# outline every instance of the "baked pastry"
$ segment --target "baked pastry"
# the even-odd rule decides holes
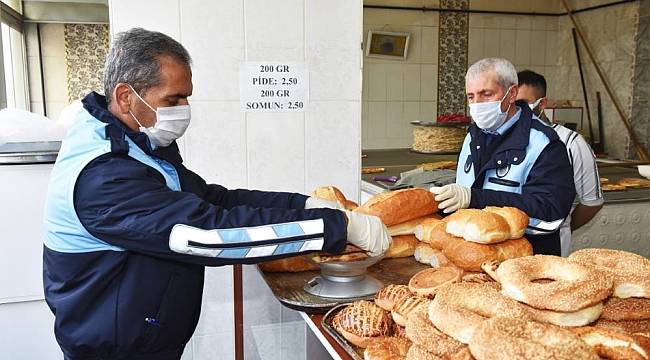
[[[419,188],[412,188],[386,192],[376,195],[370,199],[364,204],[355,210],[355,211],[370,215],[378,216],[386,226],[390,226],[408,221],[416,218],[435,213],[438,209],[438,207],[433,194],[427,190]]]
[[[368,257],[367,253],[359,248],[353,245],[348,244],[345,248],[340,254],[316,253],[312,254],[311,258],[314,262],[319,263],[344,262],[349,262],[363,260]]]
[[[461,278],[461,282],[480,283],[478,284],[487,283],[497,285],[500,290],[500,285],[491,277],[485,273],[479,272],[465,272]]]
[[[442,252],[449,260],[457,266],[467,271],[482,272],[481,264],[493,260],[499,262],[514,258],[533,255],[533,248],[529,241],[524,238],[507,240],[497,244],[488,245],[471,242],[455,237],[450,237],[446,242]]]
[[[642,256],[627,251],[608,249],[583,249],[572,253],[568,258],[570,260],[592,268],[613,278],[614,284],[613,296],[621,298],[638,297],[650,298],[650,260]]]
[[[375,303],[384,310],[391,311],[395,305],[395,303],[405,297],[411,296],[413,295],[410,291],[406,285],[396,285],[392,284],[386,286],[382,288],[376,293],[375,298]]]
[[[570,330],[578,335],[582,340],[591,346],[597,353],[602,358],[614,360],[646,360],[649,358],[648,345],[649,340],[643,336],[633,335],[596,327],[588,327],[574,328]]]
[[[434,326],[429,319],[428,314],[428,308],[422,307],[412,313],[407,320],[406,331],[406,336],[416,345],[420,346],[426,351],[445,359],[457,353],[467,346],[443,333]]]
[[[370,301],[357,301],[344,308],[335,315],[332,320],[332,324],[336,331],[353,344],[364,349],[373,340],[379,337],[389,336],[391,331],[392,323],[388,313]]]
[[[507,260],[500,264],[496,271],[497,277],[502,287],[502,293],[511,298],[539,309],[563,312],[574,312],[598,304],[611,295],[613,282],[611,277],[595,269],[572,262],[565,258],[547,255],[536,255]],[[540,279],[550,279],[555,281],[544,283],[534,282]]]
[[[504,296],[492,285],[461,282],[447,285],[439,290],[429,307],[429,318],[436,327],[444,333],[465,344],[469,342],[478,328],[484,323],[487,318],[500,317],[517,318],[531,320],[529,313],[520,303]]]
[[[510,238],[510,226],[503,216],[496,213],[483,211],[472,216],[468,219],[464,229],[463,237],[465,240],[482,244],[493,244],[505,241]]]
[[[441,218],[436,214],[432,214],[413,219],[405,222],[388,227],[389,234],[392,236],[401,235],[410,235],[415,234],[416,228],[424,222],[430,219],[438,220]]]
[[[446,169],[455,170],[457,165],[457,161],[438,161],[436,162],[432,162],[420,164],[416,167],[421,168],[425,171],[429,171],[442,169]]]
[[[597,304],[571,312],[565,312],[549,310],[537,309],[524,304],[523,304],[529,311],[534,320],[559,326],[566,327],[575,327],[584,326],[594,322],[600,317],[603,307],[602,303],[597,303]]]
[[[411,345],[411,341],[405,338],[395,337],[387,337],[385,338],[378,338],[371,341],[364,351],[364,360],[391,360],[404,359]]]
[[[638,188],[645,187],[650,187],[650,180],[646,179],[638,178],[621,178],[618,182],[619,185],[622,185],[626,187]]]
[[[479,215],[483,214],[483,211],[478,209],[461,209],[443,219],[446,223],[446,232],[454,236],[459,237],[464,237],[466,225],[471,217],[475,215]]]
[[[401,235],[397,236],[392,236],[392,241],[391,245],[384,255],[384,258],[401,258],[406,257],[413,256],[417,246],[418,242],[414,235]]]
[[[529,218],[526,213],[517,208],[511,207],[494,207],[490,206],[482,210],[493,213],[500,215],[505,219],[509,226],[510,235],[509,239],[514,239],[521,238],[524,234],[529,222]]]
[[[445,231],[447,224],[445,220],[427,219],[414,229],[414,233],[418,240],[429,244],[432,248],[441,250],[446,242],[453,236],[449,234]]]
[[[650,332],[650,320],[637,320],[617,321],[613,321],[609,320],[599,319],[591,325],[598,327],[609,329],[621,332],[632,333],[637,333]]]
[[[334,186],[323,186],[318,188],[317,188],[312,192],[312,196],[318,198],[330,201],[337,202],[341,207],[345,207],[347,200],[343,193],[339,189]]]
[[[600,318],[604,320],[616,321],[639,320],[646,320],[650,319],[650,299],[644,298],[629,298],[623,299],[615,297],[611,297],[605,301],[602,313]]]
[[[477,330],[469,343],[470,352],[479,360],[492,360],[511,359],[515,360],[536,359],[572,360],[578,359],[591,360],[599,360],[598,355],[591,347],[570,331],[558,327],[517,318],[508,318],[494,317],[484,322]]]
[[[406,326],[407,321],[409,316],[418,308],[422,306],[428,306],[428,300],[421,297],[412,295],[412,296],[405,297],[397,301],[391,312],[393,320],[400,326]]]
[[[345,205],[346,206],[344,206],[346,210],[352,211],[358,208],[358,204],[355,202],[350,200],[346,200]]]
[[[443,267],[427,269],[421,271],[412,276],[408,285],[410,291],[419,296],[432,298],[440,288],[448,284],[460,281],[463,271],[455,266],[443,266]]]
[[[429,265],[435,268],[443,266],[449,265],[449,261],[445,255],[439,250],[432,248],[429,244],[422,242],[417,244],[414,252],[414,256],[415,260],[419,262],[424,264]]]
[[[606,184],[602,184],[601,187],[602,191],[619,191],[624,190],[627,188],[623,185],[622,185],[615,183],[604,183]]]
[[[259,265],[260,269],[266,272],[300,272],[305,271],[318,270],[319,266],[313,262],[309,261],[306,256],[297,256],[284,258],[261,263]]]

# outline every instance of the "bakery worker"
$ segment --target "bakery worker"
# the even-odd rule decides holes
[[[373,254],[382,253],[391,243],[386,229],[378,218],[327,208],[331,203],[294,193],[232,190],[205,181],[183,165],[175,140],[182,136],[190,122],[188,98],[192,93],[191,58],[183,46],[166,35],[142,29],[132,29],[117,36],[106,60],[104,84],[105,97],[93,92],[82,99],[83,106],[64,140],[51,176],[46,203],[44,250],[44,290],[46,300],[55,316],[55,335],[66,359],[179,359],[197,324],[200,312],[205,266],[253,263],[312,251],[341,252],[347,241]]]
[[[518,73],[518,82],[519,88],[517,99],[527,102],[535,115],[542,119],[556,131],[560,139],[566,146],[570,163],[573,168],[573,177],[578,203],[567,218],[563,222],[560,228],[561,254],[568,257],[571,247],[571,232],[579,228],[591,220],[603,206],[604,201],[600,185],[599,176],[594,153],[582,135],[559,124],[551,124],[543,112],[547,105],[546,90],[547,86],[544,76],[529,70],[525,70]]]
[[[463,208],[483,208],[487,206],[509,206],[518,208],[526,212],[530,218],[525,237],[532,243],[534,253],[560,255],[559,226],[569,213],[575,194],[572,172],[565,147],[554,130],[535,117],[525,101],[516,101],[518,90],[517,71],[508,60],[496,58],[485,58],[471,65],[465,76],[466,94],[473,123],[469,128],[459,156],[456,183],[431,189],[436,195],[440,207],[447,213]]]

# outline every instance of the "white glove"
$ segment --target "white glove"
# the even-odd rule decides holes
[[[378,256],[384,253],[390,247],[392,240],[387,228],[378,217],[349,211],[345,211],[348,218],[347,235],[348,233],[348,242],[368,252],[370,256]]]
[[[444,213],[450,213],[460,209],[466,208],[470,205],[471,195],[471,189],[457,184],[451,184],[440,187],[433,187],[429,190],[436,195],[435,200],[439,202],[438,207],[443,210]]]
[[[328,208],[332,209],[343,210],[344,208],[338,203],[339,202],[326,200],[314,197],[310,197],[306,200],[304,209],[324,208]]]

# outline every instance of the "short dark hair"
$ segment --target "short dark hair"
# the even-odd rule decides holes
[[[111,103],[111,94],[118,83],[126,83],[132,86],[142,97],[147,90],[160,84],[160,56],[168,56],[191,67],[191,57],[185,48],[178,42],[165,34],[140,28],[134,28],[117,34],[106,59],[104,75],[104,90],[107,102]]]
[[[545,97],[547,89],[547,84],[545,79],[543,75],[537,73],[530,70],[524,70],[517,73],[518,79],[518,84],[519,86],[523,85],[527,85],[532,87],[536,89],[540,92],[541,97]]]

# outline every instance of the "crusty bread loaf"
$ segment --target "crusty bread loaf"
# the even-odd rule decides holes
[[[465,227],[470,218],[475,215],[483,213],[483,211],[478,209],[461,209],[443,219],[446,223],[446,232],[457,237],[464,237]]]
[[[370,215],[378,216],[386,226],[390,226],[401,223],[436,212],[438,207],[433,194],[427,190],[419,188],[411,188],[381,193],[371,198],[364,204],[354,211]]]
[[[344,206],[346,210],[352,211],[358,208],[358,204],[355,202],[350,200],[346,200],[345,205],[346,206]]]
[[[312,192],[312,196],[318,198],[331,201],[337,202],[343,207],[345,208],[347,200],[344,195],[339,189],[334,186],[323,186],[316,189]]]
[[[401,235],[397,236],[393,236],[391,245],[387,251],[384,255],[384,258],[401,258],[406,257],[413,256],[416,246],[418,242],[414,235]]]
[[[455,266],[445,266],[435,269],[425,269],[415,274],[410,280],[408,286],[411,292],[419,296],[433,298],[437,290],[448,284],[460,281],[463,274],[463,270]]]
[[[415,236],[421,241],[429,244],[433,248],[438,250],[442,249],[444,244],[452,235],[448,234],[445,229],[447,225],[446,221],[433,219],[429,219],[422,222],[415,230]]]
[[[525,212],[513,207],[495,207],[489,206],[484,209],[484,211],[495,213],[501,215],[505,219],[509,226],[510,235],[510,239],[516,239],[522,237],[524,234],[524,232],[528,225],[529,219]]]
[[[470,217],[465,225],[463,237],[465,240],[483,244],[493,244],[505,241],[510,238],[510,226],[504,217],[498,214],[484,211]]]
[[[413,219],[405,222],[388,227],[389,234],[392,236],[401,235],[410,235],[414,234],[418,226],[425,222],[431,220],[429,219],[438,220],[440,217],[436,214],[432,214]]]
[[[320,266],[310,261],[304,256],[295,256],[293,257],[284,258],[265,262],[259,264],[260,269],[266,272],[298,272],[314,270],[318,270]]]
[[[424,264],[429,265],[435,268],[449,264],[449,260],[447,258],[440,250],[432,248],[429,244],[422,242],[416,245],[414,253],[415,260],[419,262]]]
[[[332,320],[332,324],[339,334],[355,345],[364,348],[375,338],[389,336],[392,326],[392,322],[388,313],[376,305],[371,301],[357,301],[345,307],[335,315]]]
[[[482,271],[481,266],[483,262],[495,260],[495,261],[502,262],[508,259],[532,255],[532,245],[524,238],[512,239],[496,244],[489,245],[485,244],[480,244],[463,240],[462,238],[454,238],[454,241],[448,241],[443,249],[443,254],[453,263],[457,266],[467,271],[474,271],[478,272]]]

